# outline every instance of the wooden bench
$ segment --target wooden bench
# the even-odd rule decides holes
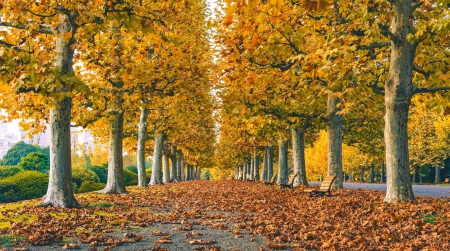
[[[450,183],[450,177],[446,177],[444,180],[444,183]]]
[[[292,175],[291,174],[290,180],[289,178],[288,184],[280,184],[280,188],[289,188],[293,189],[294,181],[296,177],[299,174],[297,173]]]
[[[275,184],[275,180],[277,176],[277,174],[276,174],[272,177],[271,181],[264,181],[264,184],[267,185],[274,185]]]
[[[320,190],[308,189],[304,190],[304,192],[309,192],[309,196],[312,197],[313,193],[315,195],[319,195],[323,196],[328,193],[328,196],[331,196],[331,186],[334,181],[336,177],[337,176],[327,176],[322,183],[320,188],[318,189]]]

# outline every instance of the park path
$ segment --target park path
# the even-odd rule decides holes
[[[424,196],[437,197],[450,196],[450,186],[430,185],[413,185],[413,191],[415,196],[419,196],[423,197]],[[373,190],[386,191],[386,184],[372,183],[344,183],[344,188],[349,189],[366,189]],[[322,182],[309,182],[310,185],[320,185]]]

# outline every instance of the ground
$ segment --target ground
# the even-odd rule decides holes
[[[0,243],[9,251],[19,246],[31,250],[68,249],[75,248],[79,250],[273,250],[281,249],[290,250],[450,250],[450,226],[450,197],[439,198],[419,197],[416,202],[393,204],[383,203],[384,192],[358,189],[333,191],[333,196],[311,198],[301,190],[305,188],[281,189],[276,186],[266,186],[260,183],[232,181],[190,181],[146,188],[128,187],[129,193],[125,195],[107,195],[92,193],[77,195],[77,200],[86,207],[82,209],[36,208],[38,200],[2,205],[0,220]]]

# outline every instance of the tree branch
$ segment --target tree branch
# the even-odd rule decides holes
[[[384,42],[378,42],[368,45],[361,45],[356,47],[358,51],[359,50],[371,50],[371,49],[387,47],[391,46],[391,42],[390,41],[386,41]]]
[[[23,24],[15,24],[8,22],[0,22],[0,26],[4,27],[8,27],[20,29],[28,29],[28,26]],[[42,25],[40,25],[40,28],[35,30],[32,30],[32,32],[40,33],[45,34],[49,34],[53,35],[54,34],[54,30],[50,28],[45,27]]]
[[[9,43],[2,40],[0,40],[0,44],[2,45],[6,45],[5,46],[19,52],[23,52],[23,50],[19,47],[15,45]]]
[[[427,79],[430,77],[431,73],[429,71],[427,72],[414,66],[413,65],[413,70],[423,75]]]
[[[450,90],[450,86],[443,86],[445,87],[428,88],[422,88],[418,87],[414,88],[414,93],[412,94],[427,93],[432,93],[440,91],[446,91]]]

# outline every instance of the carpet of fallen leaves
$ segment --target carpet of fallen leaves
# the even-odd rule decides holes
[[[22,244],[42,245],[59,241],[65,237],[73,237],[84,243],[90,243],[91,247],[105,246],[109,249],[126,242],[140,241],[143,237],[132,233],[134,229],[151,226],[155,222],[181,224],[179,228],[189,228],[193,225],[205,225],[210,227],[229,231],[237,235],[242,234],[242,230],[267,237],[266,250],[289,248],[295,250],[450,250],[450,197],[442,198],[418,198],[416,202],[392,204],[383,203],[384,193],[370,190],[344,190],[333,191],[333,196],[309,198],[308,194],[303,192],[304,186],[293,189],[281,189],[275,186],[266,186],[260,183],[232,181],[191,181],[144,188],[131,187],[127,195],[107,195],[92,193],[77,196],[78,201],[86,207],[79,209],[45,208],[33,206],[26,206],[11,210],[1,209],[0,213],[9,218],[19,215],[36,216],[36,219],[28,221],[11,221],[10,228],[0,229],[0,234],[22,235],[29,239]],[[113,238],[105,234],[119,229],[127,232],[120,238]],[[167,238],[163,236],[160,240],[162,244]]]

